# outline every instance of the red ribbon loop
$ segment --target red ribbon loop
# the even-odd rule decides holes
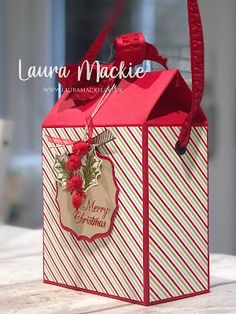
[[[116,38],[115,37],[114,43],[114,47],[116,54],[116,58],[115,62],[119,64],[123,61],[126,67],[140,64],[145,60],[155,61],[159,63],[167,69],[167,59],[162,57],[159,53],[156,47],[146,42],[143,33],[129,33]]]
[[[123,61],[126,67],[130,67],[128,66],[133,65],[141,64],[145,58],[146,56],[146,45],[144,37],[142,33],[129,33],[116,38],[115,37],[114,44],[114,49],[116,53],[116,58],[115,63],[118,64]]]
[[[123,61],[124,63],[124,67],[128,69],[131,65],[131,67],[142,64],[146,60],[151,60],[159,63],[167,69],[167,59],[162,57],[154,46],[146,42],[142,33],[129,33],[116,38],[114,41],[115,59],[109,64],[101,64],[99,68],[107,68],[108,72],[114,67],[120,68],[119,67]],[[90,80],[87,80],[86,73],[87,75],[87,65],[83,67],[80,80],[78,82],[78,69],[81,64],[75,65],[70,65],[66,66],[70,73],[66,78],[64,77],[58,79],[64,89],[72,87],[74,90],[69,93],[68,97],[77,100],[84,101],[96,98],[104,90],[108,87],[118,82],[118,78],[101,78],[98,83],[96,80],[98,68],[93,65],[92,74]],[[91,60],[88,64],[92,65]]]

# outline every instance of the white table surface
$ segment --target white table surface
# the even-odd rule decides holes
[[[127,313],[131,314],[158,313],[172,314],[207,313],[231,313],[236,314],[236,256],[217,255],[213,254],[211,257],[211,293],[204,295],[172,302],[154,306],[146,307],[131,304],[103,297],[87,294],[42,283],[42,231],[5,226],[0,226],[0,314],[10,313],[19,314],[60,314],[64,313],[69,314],[87,314],[91,313],[118,314]]]

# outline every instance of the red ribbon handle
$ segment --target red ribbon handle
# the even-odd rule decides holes
[[[204,43],[202,26],[200,13],[197,0],[188,0],[188,16],[189,22],[190,44],[191,61],[192,81],[192,103],[190,111],[182,126],[176,147],[176,151],[181,155],[186,151],[186,148],[189,141],[192,123],[195,116],[200,108],[204,87]],[[161,64],[166,68],[166,59],[160,56],[156,48],[152,45],[145,42],[142,34],[138,33],[131,33],[119,37],[115,39],[114,44],[116,52],[116,60],[110,65],[118,64],[122,61],[126,61],[126,64],[131,62],[134,65],[141,64],[143,60],[150,60],[155,61]],[[122,11],[125,1],[126,0],[117,0],[109,19],[101,32],[97,37],[81,61],[80,64],[85,60],[92,62],[94,61],[108,34],[118,19]],[[77,85],[76,73],[77,65],[67,66],[72,69],[72,74],[68,78],[59,80],[63,87],[73,87]],[[88,95],[75,94],[75,99],[86,99]],[[109,82],[104,82],[104,86],[108,85],[112,82],[108,81]],[[92,98],[97,95],[91,95]]]
[[[80,65],[84,60],[88,60],[89,62],[93,62],[96,58],[96,57],[103,45],[109,33],[114,26],[118,20],[123,10],[125,4],[125,0],[116,0],[116,2],[106,23],[102,30],[98,35],[91,45],[80,62]]]
[[[192,123],[195,116],[200,108],[204,90],[204,39],[201,18],[200,12],[197,0],[188,0],[188,16],[189,22],[190,44],[191,63],[192,81],[192,101],[191,110],[184,122],[180,133],[178,141],[176,144],[176,149],[177,153],[181,155],[185,153],[190,137]]]

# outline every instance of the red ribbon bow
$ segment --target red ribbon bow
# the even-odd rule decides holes
[[[123,61],[126,71],[132,64],[132,67],[141,64],[145,60],[157,61],[167,69],[167,59],[162,57],[154,46],[146,42],[142,33],[130,33],[121,36],[114,39],[114,44],[115,58],[110,64],[101,64],[101,69],[105,67],[109,71],[113,67],[119,67]],[[103,78],[96,82],[97,74],[97,68],[93,66],[90,80],[87,80],[86,75],[87,71],[86,67],[83,67],[80,79],[78,82],[78,70],[85,59],[84,59],[78,64],[66,65],[66,70],[69,71],[69,76],[58,78],[60,83],[64,89],[69,89],[70,92],[68,96],[69,97],[75,100],[84,101],[94,99],[103,91],[108,87],[118,83],[120,79],[111,77],[107,78]],[[88,60],[90,66],[95,60]]]

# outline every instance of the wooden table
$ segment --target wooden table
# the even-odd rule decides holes
[[[1,241],[0,248],[0,314],[10,313],[19,314],[47,314],[51,313],[60,314],[80,314],[99,313],[110,314],[135,313],[139,314],[150,313],[166,314],[201,313],[213,314],[220,313],[236,313],[236,256],[217,255],[213,254],[211,257],[211,293],[209,294],[149,307],[145,307],[131,304],[93,295],[78,292],[42,283],[42,231],[5,226],[0,226],[0,237]]]

